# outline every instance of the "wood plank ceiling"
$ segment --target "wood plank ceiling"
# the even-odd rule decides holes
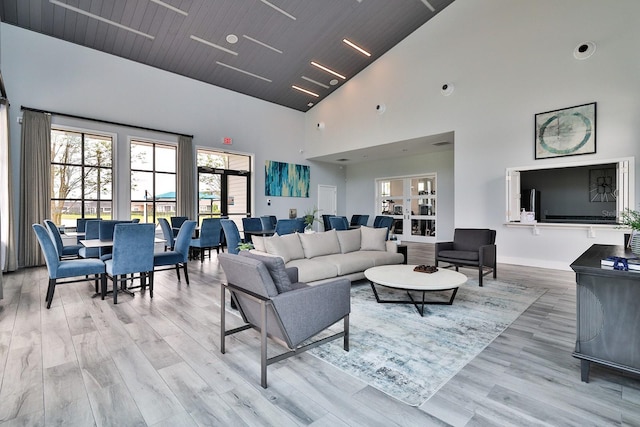
[[[0,18],[4,22],[191,78],[301,111],[308,110],[450,4],[452,0],[110,0],[0,0]],[[344,37],[372,53],[369,58],[343,42]],[[337,77],[312,65],[312,61],[328,67],[346,78]],[[291,87],[296,86],[319,95],[310,95]]]

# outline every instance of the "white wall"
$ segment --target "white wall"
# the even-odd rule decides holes
[[[637,19],[640,14],[640,2],[633,0],[606,2],[595,0],[518,0],[458,0],[307,113],[305,128],[306,156],[311,157],[451,131],[455,131],[455,213],[451,213],[457,227],[489,227],[497,229],[498,258],[502,262],[567,269],[570,262],[593,243],[622,243],[622,230],[596,231],[596,238],[589,238],[586,230],[543,229],[539,235],[533,235],[530,229],[505,227],[505,171],[507,167],[558,163],[570,161],[608,159],[640,155],[640,72],[640,60],[636,45],[640,35]],[[597,105],[597,154],[534,161],[534,114],[596,101]],[[597,43],[597,51],[589,60],[579,61],[571,53],[579,43],[588,40]],[[443,97],[439,91],[443,83],[453,83],[456,89],[450,97]],[[375,104],[386,103],[386,114],[376,115]],[[314,124],[321,121],[327,125],[323,132],[316,132]],[[640,200],[640,185],[636,182],[636,200]]]
[[[228,136],[233,138],[231,150],[255,155],[255,213],[288,216],[288,208],[296,208],[302,213],[317,203],[317,184],[335,184],[344,194],[344,173],[337,166],[307,162],[300,151],[304,146],[304,114],[300,112],[86,48],[2,23],[2,37],[0,45],[2,72],[11,103],[10,124],[13,165],[20,165],[20,130],[17,120],[22,106],[194,135],[194,146],[223,149],[222,138]],[[272,203],[268,207],[264,193],[264,160],[270,160],[311,165],[310,198],[271,197]],[[121,200],[128,201],[128,160],[126,142],[129,136],[139,136],[145,132],[54,117],[53,121],[85,128],[117,131],[119,170],[116,184]],[[121,217],[128,217],[127,203],[120,203],[117,215]],[[161,140],[176,141],[175,135],[157,134]],[[18,196],[19,172],[17,166],[15,172],[16,194]]]

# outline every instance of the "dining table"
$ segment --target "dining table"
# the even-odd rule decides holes
[[[273,236],[275,233],[275,229],[264,229],[262,230],[243,230],[244,236],[245,234],[245,239],[249,236]]]
[[[113,239],[108,240],[94,239],[86,239],[84,240],[80,240],[80,244],[81,244],[87,248],[98,248],[113,247]],[[154,243],[165,243],[167,240],[160,238],[154,238]]]

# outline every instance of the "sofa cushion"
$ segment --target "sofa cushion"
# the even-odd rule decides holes
[[[352,252],[347,254],[333,254],[315,258],[315,260],[325,262],[332,265],[337,269],[337,273],[341,276],[363,271],[367,269],[375,266],[374,259],[366,253],[360,251],[356,252]]]
[[[346,230],[336,231],[337,235],[340,246],[341,253],[348,253],[360,250],[361,244],[361,232],[359,228],[351,230]]]
[[[264,240],[266,251],[270,254],[279,256],[283,259],[285,263],[292,260],[304,258],[304,253],[297,233],[281,236],[276,235]]]
[[[264,263],[274,283],[278,293],[286,292],[293,289],[292,284],[285,269],[285,265],[282,258],[255,254],[248,251],[240,251],[238,255],[242,256],[252,258],[260,261]]]
[[[361,245],[360,249],[370,251],[386,251],[386,244],[387,228],[374,228],[363,226],[360,227],[361,237]]]
[[[336,230],[329,230],[331,231],[306,234],[299,234],[305,258],[312,258],[325,255],[336,254],[341,252]]]
[[[360,251],[358,253],[369,258],[373,262],[375,266],[395,264],[402,264],[404,260],[404,255],[400,253],[395,252],[383,251]]]
[[[255,249],[262,252],[267,252],[265,244],[265,237],[261,236],[252,236],[252,242],[254,246]]]
[[[304,259],[293,260],[286,264],[287,267],[298,267],[299,281],[307,283],[329,278],[337,277],[338,275],[336,266],[329,263],[318,261],[315,259]]]

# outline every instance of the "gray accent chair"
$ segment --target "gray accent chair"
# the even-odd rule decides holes
[[[435,244],[435,266],[437,267],[440,262],[446,262],[454,266],[457,272],[460,266],[474,266],[478,268],[479,276],[479,286],[483,286],[483,276],[492,272],[494,280],[497,276],[496,255],[496,247],[495,243],[496,231],[489,229],[465,229],[459,228],[454,230],[454,240],[451,242],[439,242]]]
[[[344,278],[313,286],[298,282],[296,267],[285,269],[282,260],[277,257],[260,257],[275,259],[261,261],[258,255],[253,255],[246,251],[241,251],[241,255],[219,254],[218,258],[228,282],[221,285],[221,353],[225,353],[225,337],[252,328],[260,332],[261,342],[261,386],[267,389],[267,366],[335,339],[343,338],[343,347],[346,352],[349,347],[350,280]],[[225,298],[228,289],[232,300],[236,303],[245,325],[229,330],[225,326]],[[342,331],[324,338],[301,344],[341,320],[345,323]],[[287,347],[290,351],[267,358],[267,337]],[[282,279],[287,282],[289,288],[283,288]],[[280,283],[280,292],[275,282]]]

